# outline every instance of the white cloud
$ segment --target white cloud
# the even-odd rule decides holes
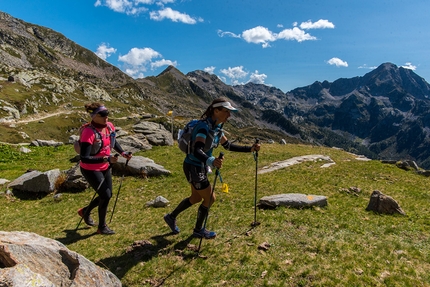
[[[249,82],[252,82],[256,84],[264,84],[265,80],[267,77],[267,75],[263,74],[259,74],[257,69],[255,72],[251,74]]]
[[[169,66],[171,65],[176,67],[178,62],[169,60],[161,59],[163,60],[156,61],[151,63],[151,69],[153,69],[153,70],[163,66]]]
[[[249,43],[262,44],[264,48],[265,48],[271,45],[268,43],[276,40],[276,34],[272,32],[268,29],[266,27],[258,26],[251,29],[247,30],[245,30],[242,34],[242,38]]]
[[[123,62],[124,64],[123,70],[129,75],[133,77],[143,77],[143,72],[147,72],[148,68],[155,69],[164,66],[172,65],[175,66],[178,64],[174,61],[164,59],[155,61],[154,59],[162,57],[160,53],[150,48],[133,48],[125,55],[119,56],[118,61]]]
[[[313,40],[318,39],[301,29],[297,27],[297,23],[295,21],[293,29],[285,29],[278,33],[270,31],[267,27],[259,26],[243,31],[241,35],[236,34],[232,32],[225,32],[221,30],[217,30],[218,36],[222,37],[227,36],[237,38],[243,38],[247,43],[262,44],[263,49],[264,48],[270,47],[270,43],[279,40],[294,40],[298,42]],[[278,25],[277,28],[282,27],[282,25]],[[315,26],[323,27],[319,24]]]
[[[214,73],[215,67],[213,66],[208,67],[204,68],[204,71],[210,74],[213,74]]]
[[[221,69],[220,72],[226,76],[228,78],[229,78],[232,84],[235,85],[241,84],[239,80],[247,76],[248,74],[248,72],[246,72],[243,70],[243,66],[232,67],[234,68],[229,67],[228,69]]]
[[[151,58],[156,58],[161,56],[161,54],[154,50],[150,48],[142,48],[144,49],[136,48],[132,48],[126,55],[122,56],[119,57],[119,61],[129,64],[133,66],[137,66],[145,64],[151,61],[153,59]]]
[[[404,64],[406,65],[401,66],[401,67],[415,71],[417,67],[414,65],[411,64],[413,63],[408,62],[406,63]]]
[[[299,42],[310,40],[316,40],[316,37],[309,35],[311,34],[306,33],[302,30],[296,27],[292,28],[294,29],[286,29],[280,32],[277,36],[278,39],[291,40],[295,40]]]
[[[110,47],[109,48],[109,44],[102,43],[97,49],[95,53],[97,56],[104,60],[105,60],[113,54],[116,53],[117,49]]]
[[[164,8],[165,4],[170,4],[175,3],[176,0],[97,0],[94,4],[95,7],[103,6],[107,7],[112,10],[119,13],[124,13],[128,15],[137,15],[149,11],[149,6],[153,6],[159,8],[161,7],[161,10],[149,12],[150,19],[157,21],[161,21],[165,19],[169,19],[175,22],[180,22],[188,24],[192,24],[205,21],[201,18],[193,18],[186,14],[173,10],[170,8]]]
[[[231,32],[225,31],[227,32],[221,31],[223,30],[218,30],[217,33],[219,37],[223,37],[226,36],[236,38],[241,38],[241,36],[233,33]]]
[[[333,29],[335,27],[333,23],[328,21],[328,20],[321,19],[316,22],[311,22],[309,19],[307,22],[303,22],[300,24],[300,28],[305,30],[310,29],[322,29],[329,28]]]
[[[181,22],[187,24],[194,24],[198,21],[186,14],[173,10],[170,8],[164,8],[164,9],[154,12],[150,12],[150,17],[152,20],[161,21],[165,19],[169,19],[174,22]],[[204,21],[200,17],[198,20],[200,22]]]
[[[122,13],[126,13],[128,15],[134,15],[139,14],[148,10],[146,7],[143,7],[140,5],[145,4],[149,4],[150,1],[138,0],[97,0],[94,5],[96,7],[101,6],[105,6],[112,10],[116,12]]]
[[[367,64],[365,64],[360,66],[359,65],[358,69],[368,69],[372,70],[378,68],[375,66],[367,66]]]
[[[336,57],[334,57],[327,61],[328,64],[337,66],[338,67],[348,67],[348,63],[347,62],[340,59]]]
[[[155,2],[158,4],[156,5],[162,5],[166,4],[173,3],[176,1],[174,0],[163,0]],[[149,1],[153,2],[154,1],[148,0]]]

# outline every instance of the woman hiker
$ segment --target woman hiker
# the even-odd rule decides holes
[[[115,139],[115,129],[113,124],[108,121],[108,117],[109,111],[102,103],[90,103],[85,105],[85,109],[91,117],[91,122],[82,127],[80,137],[80,169],[83,175],[92,188],[97,192],[98,196],[92,200],[88,206],[79,209],[78,213],[84,220],[87,225],[91,226],[95,226],[96,224],[90,215],[92,210],[97,207],[99,220],[97,233],[109,235],[116,233],[108,227],[106,223],[106,217],[108,205],[112,194],[112,176],[110,166],[118,161],[118,156],[111,156],[111,147],[129,161],[132,157],[131,153],[124,152],[120,145]]]
[[[259,151],[260,145],[257,143],[252,146],[242,146],[230,143],[222,131],[222,125],[228,120],[231,111],[237,111],[226,98],[218,98],[213,101],[202,116],[200,121],[193,129],[190,145],[193,147],[191,151],[185,158],[183,164],[183,170],[191,188],[191,195],[183,199],[179,204],[172,212],[165,215],[164,220],[170,228],[175,235],[181,231],[176,224],[176,219],[179,214],[193,205],[204,200],[198,209],[197,218],[193,234],[195,237],[209,239],[216,237],[216,233],[205,229],[203,225],[211,204],[215,202],[215,195],[212,191],[212,188],[207,176],[208,168],[221,168],[223,163],[223,158],[217,158],[212,155],[213,148],[218,146],[219,142],[227,150],[238,152],[248,152]]]

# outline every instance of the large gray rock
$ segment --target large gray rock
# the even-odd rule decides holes
[[[62,172],[58,169],[54,169],[46,172],[34,171],[28,172],[11,182],[8,186],[8,188],[21,191],[28,192],[35,192],[50,193],[55,190],[55,184]]]
[[[136,136],[124,136],[126,137],[117,138],[116,140],[121,146],[125,151],[134,153],[139,151],[143,151],[152,149],[152,147],[149,143],[147,139],[143,135],[142,140],[140,137]]]
[[[308,207],[315,206],[323,207],[327,206],[327,197],[318,195],[308,195],[296,193],[290,193],[286,194],[281,194],[262,197],[259,202],[259,207],[264,208],[274,208],[280,206],[284,206],[298,208]]]
[[[321,155],[315,154],[307,155],[295,157],[285,160],[271,163],[270,165],[262,167],[262,168],[258,170],[258,174],[262,174],[270,172],[284,168],[297,164],[307,161],[311,161],[318,162],[326,161],[330,163],[334,163],[334,161],[328,156]]]
[[[48,286],[46,287],[66,286],[77,287],[82,286],[105,287],[118,287],[122,286],[121,282],[114,274],[107,270],[101,268],[90,261],[83,256],[70,250],[60,242],[40,236],[34,233],[22,232],[6,232],[0,231],[0,268],[0,286]]]
[[[132,127],[135,133],[141,133],[145,135],[149,143],[156,146],[173,145],[173,140],[172,133],[166,130],[163,125],[153,122],[146,121],[142,121]]]
[[[122,157],[119,157],[118,162],[112,165],[113,173],[116,175],[126,175],[146,177],[166,175],[170,175],[171,172],[160,165],[155,163],[152,159],[140,156],[133,156],[131,160],[129,161],[127,166],[125,166],[126,162],[126,159]]]
[[[51,140],[46,140],[36,139],[36,140],[31,142],[30,146],[50,146],[55,147],[63,145],[63,142],[58,142]]]
[[[81,172],[79,163],[78,162],[75,166],[68,170],[64,172],[66,176],[66,180],[62,183],[61,187],[61,191],[66,191],[71,192],[75,191],[77,192],[86,190],[89,186],[89,184],[83,176]]]

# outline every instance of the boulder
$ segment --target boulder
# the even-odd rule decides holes
[[[158,123],[146,121],[142,121],[132,127],[135,133],[141,133],[145,135],[149,143],[152,145],[158,146],[173,145],[173,138],[171,132],[167,131],[164,126]]]
[[[116,139],[121,146],[125,151],[135,153],[139,151],[143,151],[152,149],[152,147],[143,135],[143,139],[140,138],[136,136],[126,136],[124,137],[118,138]]]
[[[158,196],[153,200],[149,201],[146,203],[146,207],[156,207],[154,208],[162,207],[166,207],[170,203],[167,199],[162,196]]]
[[[78,162],[75,166],[68,170],[64,172],[66,176],[66,177],[65,181],[61,184],[61,190],[70,192],[71,191],[77,191],[75,192],[83,191],[88,188],[89,188],[89,184],[83,176],[80,169],[79,163]]]
[[[281,194],[262,197],[259,202],[259,208],[275,208],[279,206],[282,206],[298,208],[310,207],[314,206],[323,207],[327,206],[327,197],[318,195],[308,195],[296,193],[290,193],[286,194]]]
[[[168,170],[167,170],[162,166],[157,164],[151,159],[145,157],[139,156],[133,156],[131,160],[129,161],[127,166],[125,166],[126,162],[126,159],[122,157],[119,157],[118,162],[112,165],[113,174],[122,176],[123,175],[137,176],[142,177],[146,177],[166,175],[170,175],[172,173]]]
[[[366,211],[372,211],[383,214],[397,214],[406,215],[406,214],[402,209],[398,203],[391,197],[384,194],[378,190],[375,190],[371,195],[369,203],[367,207],[366,206]]]
[[[10,183],[8,184],[8,188],[21,191],[39,193],[37,192],[48,193],[52,193],[55,189],[55,184],[61,173],[59,169],[55,169],[45,172],[36,171],[31,171],[24,174]]]
[[[40,236],[34,233],[14,231],[16,232],[8,232],[0,231],[0,286],[48,286],[46,287],[68,286],[120,287],[122,285],[119,279],[111,272],[96,265],[81,255],[68,249],[65,245],[57,241]]]

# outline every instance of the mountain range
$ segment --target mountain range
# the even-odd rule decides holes
[[[104,101],[111,111],[112,120],[126,130],[144,117],[164,125],[177,131],[190,119],[199,117],[214,98],[225,96],[240,109],[240,113],[234,113],[225,128],[233,140],[248,142],[259,136],[263,142],[285,140],[289,142],[337,147],[375,159],[414,160],[423,168],[430,168],[430,111],[430,85],[412,70],[385,63],[363,76],[351,78],[342,78],[331,82],[325,81],[294,89],[285,93],[275,87],[251,83],[234,86],[227,85],[216,76],[199,70],[184,74],[171,65],[158,75],[135,80],[119,69],[99,58],[91,51],[75,43],[56,31],[17,19],[0,11],[0,134],[2,142],[17,143],[32,139],[50,139],[66,141],[71,134],[75,134],[81,123],[87,119],[82,106],[89,101]],[[173,111],[174,119],[173,123],[165,116],[168,111]]]

